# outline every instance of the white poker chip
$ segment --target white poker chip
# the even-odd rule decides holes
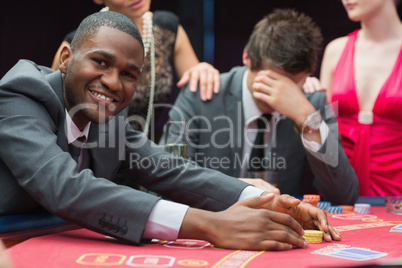
[[[354,212],[360,214],[366,214],[370,213],[371,204],[370,206],[370,204],[362,203],[356,203],[354,206]]]

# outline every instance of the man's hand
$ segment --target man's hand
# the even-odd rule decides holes
[[[238,178],[241,180],[252,185],[269,193],[274,193],[274,194],[278,195],[280,194],[280,190],[271,184],[262,179],[258,178]]]
[[[300,79],[299,84],[288,77],[271,70],[259,71],[254,80],[253,87],[254,90],[253,96],[260,101],[267,103],[271,108],[294,121],[295,125],[299,132],[303,130],[304,124],[308,116],[316,111],[313,105],[308,100],[302,92],[301,87],[304,80],[300,74],[296,79]],[[309,141],[314,141],[321,145],[321,136],[319,131],[309,132],[303,133],[304,138]]]
[[[288,77],[270,70],[259,71],[254,80],[253,87],[254,91],[253,96],[259,100],[266,103],[281,114],[293,120],[298,125],[302,125],[309,114],[315,112],[315,108],[313,106],[302,93],[301,86]],[[304,83],[304,80],[300,81]]]
[[[202,62],[187,70],[183,75],[180,80],[177,84],[178,87],[182,87],[186,85],[190,81],[190,92],[197,92],[197,87],[199,81],[200,84],[200,98],[204,101],[212,99],[213,93],[219,93],[220,86],[220,82],[219,71],[210,64],[205,62]]]
[[[295,247],[304,248],[309,244],[302,238],[303,230],[300,224],[290,216],[286,214],[270,210],[264,209],[272,200],[276,195],[271,193],[236,203],[224,211],[216,212],[212,212],[191,208],[189,208],[185,217],[178,238],[197,239],[205,240],[210,242],[217,247],[232,249],[263,250],[289,250]]]
[[[267,204],[267,208],[278,212],[285,213],[291,216],[305,229],[316,229],[320,230],[324,232],[324,240],[328,242],[334,240],[341,240],[341,236],[339,234],[328,222],[326,214],[323,210],[313,206],[311,204],[302,202],[295,198],[288,195],[281,195],[275,197],[271,202]]]

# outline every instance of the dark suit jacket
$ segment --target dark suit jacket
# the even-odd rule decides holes
[[[336,121],[332,109],[328,109],[324,92],[317,92],[306,96],[316,109],[327,108],[322,114],[330,129],[328,139],[319,152],[314,153],[303,146],[300,135],[294,131],[294,121],[283,117],[276,123],[276,145],[271,154],[271,166],[279,166],[279,189],[284,193],[299,196],[303,194],[310,194],[318,191],[325,200],[338,204],[353,204],[358,197],[359,191],[358,181],[354,171],[350,165],[341,145],[338,133]],[[247,67],[235,67],[231,71],[220,76],[221,82],[219,94],[213,96],[212,100],[207,102],[200,101],[199,93],[191,93],[187,88],[182,90],[169,114],[169,121],[184,121],[188,123],[190,144],[188,154],[194,161],[203,166],[216,169],[231,176],[239,177],[240,173],[243,149],[243,137],[244,115],[242,101],[242,79]],[[285,159],[286,166],[277,163],[281,158]],[[165,137],[161,137],[162,144]]]
[[[152,208],[160,198],[122,185],[118,185],[111,180],[117,174],[169,199],[196,207],[215,211],[225,209],[235,202],[247,184],[212,170],[200,168],[192,162],[179,158],[173,158],[147,139],[142,133],[132,130],[128,122],[124,111],[106,124],[102,125],[91,124],[88,142],[92,168],[78,172],[76,163],[68,152],[68,144],[65,132],[65,109],[61,73],[24,60],[18,63],[0,80],[0,215],[27,212],[42,206],[59,217],[90,229],[131,242],[139,243]],[[229,187],[222,187],[216,176]]]

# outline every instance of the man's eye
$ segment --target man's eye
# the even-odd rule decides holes
[[[107,67],[106,63],[102,60],[98,59],[94,59],[94,61],[98,64],[103,67]]]
[[[136,79],[136,76],[132,74],[129,72],[123,72],[123,75],[131,79]]]

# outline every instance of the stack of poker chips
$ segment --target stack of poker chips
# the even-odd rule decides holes
[[[314,230],[304,230],[304,234],[303,236],[306,240],[307,242],[312,243],[322,243],[323,236],[323,232],[322,231]]]
[[[326,209],[329,213],[337,214],[339,214],[343,213],[343,211],[342,207],[338,206],[331,206]]]
[[[354,206],[354,212],[360,214],[369,214],[370,212],[370,208],[371,208],[370,204],[360,203],[356,203]]]
[[[314,206],[317,207],[318,205],[319,200],[320,202],[320,196],[318,195],[304,195],[302,201],[308,203],[309,203]]]
[[[319,200],[318,205],[317,207],[323,210],[327,210],[327,208],[331,206],[331,203],[327,201],[320,201]]]
[[[340,205],[340,206],[343,210],[344,211],[352,211],[353,213],[354,209],[354,206],[348,205]]]

